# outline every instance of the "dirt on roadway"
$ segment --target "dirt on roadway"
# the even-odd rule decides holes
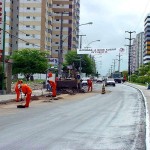
[[[83,97],[85,98],[96,95],[97,94],[101,94],[101,91],[91,91],[93,92],[79,93],[73,95],[67,94],[63,94],[59,95],[55,98],[47,97],[49,94],[41,96],[32,96],[31,99],[30,106],[29,108],[25,108],[25,109],[29,109],[33,107],[35,107],[45,102],[45,103],[49,103],[55,101],[60,102],[72,100],[79,100],[83,98]],[[17,110],[17,105],[24,105],[25,103],[25,101],[24,100],[20,102],[15,102],[15,98],[13,101],[9,102],[1,103],[0,106],[0,116],[5,114],[14,113],[11,111],[18,111],[19,107]]]

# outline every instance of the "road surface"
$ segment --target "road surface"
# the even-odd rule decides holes
[[[45,102],[41,101],[35,102],[33,101],[30,108],[22,109],[16,109],[16,104],[0,105],[0,149],[5,150],[82,150],[145,150],[145,111],[143,99],[141,94],[135,89],[122,84],[116,84],[116,87],[106,87],[106,94],[101,94],[99,89],[101,85],[97,84],[93,93],[89,93],[70,96],[67,96],[66,98],[49,102]]]

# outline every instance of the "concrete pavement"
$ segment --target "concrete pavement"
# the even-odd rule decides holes
[[[145,104],[146,112],[146,150],[150,150],[150,122],[149,118],[150,114],[150,90],[145,86],[134,84],[130,83],[126,82],[128,83],[124,83],[127,85],[135,88],[139,90],[140,90],[143,95]]]

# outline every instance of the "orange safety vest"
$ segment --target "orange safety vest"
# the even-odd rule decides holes
[[[25,94],[31,94],[32,93],[32,89],[26,84],[22,84],[21,87],[22,92]]]

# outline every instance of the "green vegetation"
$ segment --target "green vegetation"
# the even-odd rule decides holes
[[[130,81],[136,83],[140,84],[145,85],[148,83],[150,83],[150,63],[148,63],[146,64],[141,66],[135,73],[130,76]]]
[[[81,57],[81,62],[82,72],[86,73],[88,75],[92,74],[96,74],[95,69],[95,62],[86,54],[82,54]],[[72,65],[75,70],[78,70],[80,66],[80,55],[76,53],[78,52],[75,51],[70,51],[65,55],[66,65]]]
[[[20,51],[16,51],[8,58],[13,60],[12,73],[13,75],[18,74],[22,74],[27,78],[31,77],[33,74],[38,73],[45,73],[45,72],[48,68],[49,67],[47,58],[48,54],[47,52],[34,49],[30,49],[26,48],[27,49],[18,50]]]

